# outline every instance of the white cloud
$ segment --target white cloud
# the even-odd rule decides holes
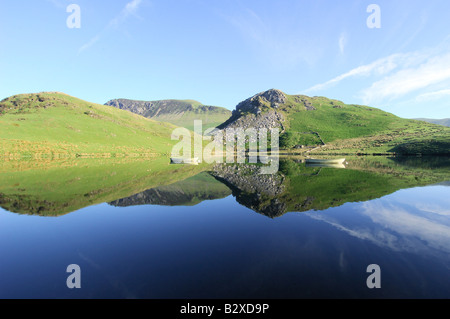
[[[378,60],[366,65],[360,66],[334,78],[324,83],[316,85],[306,90],[307,93],[310,92],[320,91],[328,88],[332,86],[336,85],[340,82],[346,79],[354,77],[368,77],[372,75],[381,75],[386,74],[398,67],[398,62],[405,58],[405,55],[401,54],[395,54]]]
[[[345,53],[345,48],[347,44],[348,40],[348,37],[346,33],[344,32],[340,34],[339,41],[339,45],[340,53],[343,54]]]
[[[425,62],[415,67],[403,69],[378,81],[373,83],[371,87],[367,88],[362,91],[362,95],[364,103],[368,104],[388,98],[397,98],[418,90],[426,88],[434,84],[437,84],[450,79],[450,54],[445,54],[439,56],[431,57]]]
[[[100,40],[100,35],[96,35],[98,36],[93,37],[90,41],[86,43],[79,48],[78,53],[81,53],[86,50],[92,46]]]
[[[142,4],[142,0],[133,0],[128,2],[117,17],[113,18],[104,29],[98,34],[92,38],[86,43],[81,46],[78,51],[79,54],[91,47],[101,39],[103,33],[107,31],[113,27],[117,28],[122,24],[132,15],[136,15],[141,4]]]
[[[449,96],[450,96],[450,89],[445,89],[443,90],[435,91],[422,94],[416,97],[416,101],[419,102],[427,101],[432,100],[443,98]]]
[[[124,10],[128,13],[135,13],[137,10],[142,1],[143,0],[134,0],[128,3],[127,4]]]
[[[317,40],[305,33],[299,25],[287,24],[280,20],[276,20],[261,16],[251,9],[247,8],[231,16],[221,15],[225,20],[238,30],[248,43],[256,48],[256,54],[261,56],[266,61],[270,61],[270,65],[291,67],[303,62],[312,65],[317,61],[320,49],[315,43]]]
[[[399,103],[398,99],[406,97],[408,101],[421,102],[428,100],[441,98],[450,95],[450,90],[446,89],[450,86],[450,35],[441,43],[435,47],[414,52],[398,53],[387,56],[377,60],[371,63],[359,66],[328,81],[313,86],[303,92],[308,93],[322,91],[338,85],[345,81],[353,80],[350,90],[352,95],[356,98],[361,99],[361,103],[371,105],[385,105],[388,101],[390,105],[394,99]],[[341,51],[345,50],[345,45]],[[359,79],[365,79],[361,82]]]
[[[124,8],[119,15],[115,18],[111,20],[110,25],[113,26],[118,26],[124,22],[128,17],[132,15],[136,15],[137,12],[142,2],[142,0],[134,0],[132,1],[127,3]]]

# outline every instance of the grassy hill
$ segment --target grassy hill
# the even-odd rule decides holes
[[[405,153],[450,154],[450,128],[426,122],[400,118],[392,114],[373,107],[349,104],[323,97],[310,97],[302,95],[288,95],[278,90],[270,90],[258,94],[238,104],[231,118],[219,127],[223,129],[230,127],[280,127],[283,133],[280,137],[281,148],[289,149],[304,146],[314,148],[320,146],[317,152],[343,153]],[[408,143],[409,147],[402,147]]]
[[[278,90],[270,90],[254,96],[240,103],[232,114],[226,109],[202,105],[198,102],[171,100],[151,102],[139,102],[127,100],[109,101],[115,107],[90,103],[62,93],[45,93],[16,95],[0,101],[0,157],[14,158],[29,157],[106,157],[139,156],[154,157],[162,155],[168,156],[175,142],[169,139],[175,126],[166,121],[192,129],[194,119],[204,120],[203,129],[216,126],[226,119],[219,127],[223,129],[230,127],[280,127],[282,131],[280,138],[281,148],[294,149],[303,145],[302,152],[306,150],[319,154],[450,154],[450,128],[422,121],[404,119],[372,107],[346,104],[340,101],[319,97],[309,97],[301,95],[288,95]]]
[[[170,140],[171,132],[175,128],[172,124],[158,122],[124,111],[111,107],[87,102],[62,93],[18,94],[0,101],[0,156],[13,157],[21,157],[25,156],[36,157],[48,156],[57,157],[105,157],[128,156],[156,156],[169,153],[174,142]]]
[[[193,130],[194,128],[194,120],[202,120],[204,129],[215,127],[227,120],[231,115],[231,111],[222,107],[210,106],[206,106],[197,101],[191,100],[172,100],[150,101],[141,101],[122,99],[114,99],[105,104],[140,115],[157,121],[166,122]]]

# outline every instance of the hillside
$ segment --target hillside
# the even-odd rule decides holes
[[[450,129],[442,126],[415,120],[404,119],[376,108],[359,105],[350,105],[343,102],[322,97],[310,97],[302,95],[288,95],[278,90],[273,89],[258,94],[238,104],[229,120],[218,127],[222,129],[237,127],[271,128],[279,127],[282,133],[280,137],[281,148],[288,149],[300,148],[308,150],[315,149],[315,152],[340,153],[362,153],[366,154],[381,153],[405,153],[450,154]],[[401,147],[407,143],[408,147]]]
[[[13,157],[21,157],[25,156],[34,157],[105,157],[128,156],[155,156],[169,153],[174,142],[169,139],[174,126],[170,124],[158,122],[124,111],[112,107],[90,103],[62,93],[18,94],[0,101],[0,156]]]
[[[448,185],[450,164],[446,157],[421,158],[417,157],[348,157],[347,169],[309,167],[301,157],[280,160],[280,170],[272,175],[260,174],[260,165],[239,164],[233,165],[225,164],[189,166],[179,165],[168,165],[167,160],[163,158],[149,160],[145,158],[135,159],[126,158],[118,159],[79,159],[39,161],[0,161],[0,207],[13,213],[45,216],[60,216],[90,206],[105,203],[118,207],[145,205],[190,206],[204,201],[218,199],[233,195],[239,203],[257,212],[272,218],[280,216],[288,212],[300,212],[312,210],[321,210],[342,205],[348,202],[366,201],[387,195],[401,189],[435,184]],[[148,207],[148,212],[152,212],[152,208]]]
[[[96,159],[75,159],[51,160],[37,160],[0,161],[0,207],[15,213],[45,216],[58,216],[73,212],[88,206],[114,201],[120,198],[126,198],[149,189],[165,189],[166,185],[176,184],[200,173],[207,168],[203,165],[194,166],[174,165],[169,165],[167,159],[163,158],[152,159],[144,158]],[[185,182],[183,190],[189,193]],[[221,191],[216,185],[212,190]],[[195,195],[195,190],[191,189],[190,194]],[[171,187],[174,192],[178,189]],[[211,186],[210,182],[205,188]],[[167,197],[173,196],[167,193]]]
[[[418,118],[414,120],[422,121],[435,124],[441,125],[445,126],[450,127],[450,118],[442,119],[434,119],[422,118]]]
[[[220,107],[203,105],[199,102],[192,100],[172,100],[150,101],[141,101],[122,99],[117,99],[109,101],[105,105],[111,106],[137,114],[157,121],[166,122],[193,130],[194,128],[194,120],[203,120],[203,129],[215,127],[227,120],[232,115],[230,110]]]
[[[384,157],[348,157],[349,163],[345,169],[310,167],[301,159],[292,158],[280,160],[280,171],[271,175],[260,175],[260,166],[248,164],[231,165],[227,164],[217,164],[211,173],[215,178],[232,190],[232,194],[240,204],[271,218],[279,217],[288,212],[302,212],[314,210],[324,210],[330,207],[337,207],[349,202],[362,202],[382,197],[402,189],[431,185],[449,180],[450,167],[446,157],[435,157],[431,160],[415,157],[388,158]]]

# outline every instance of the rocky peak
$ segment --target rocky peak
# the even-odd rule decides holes
[[[263,128],[269,129],[278,127],[284,130],[283,123],[284,119],[277,110],[279,106],[286,103],[287,99],[286,95],[281,90],[272,89],[267,91],[259,93],[238,104],[233,112],[231,117],[224,123],[217,128],[222,129],[233,127],[238,127],[246,129],[250,127],[258,129]]]
[[[281,91],[276,89],[273,89],[269,90],[259,94],[262,97],[272,104],[272,106],[280,104],[284,104],[286,101],[286,95]]]
[[[250,98],[238,104],[236,108],[236,112],[249,112],[255,114],[259,114],[264,107],[269,107],[274,109],[278,108],[280,104],[284,104],[286,101],[286,96],[281,90],[272,89],[267,91],[257,94]]]

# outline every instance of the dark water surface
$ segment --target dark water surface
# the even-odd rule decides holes
[[[413,175],[398,176],[387,170],[374,173],[367,169],[309,169],[294,161],[281,164],[278,176],[265,177],[240,173],[245,169],[225,168],[211,173],[203,172],[169,185],[151,188],[137,194],[86,207],[64,215],[51,217],[39,216],[13,212],[0,208],[0,298],[304,298],[450,298],[450,183],[445,182],[448,171],[431,170],[434,174],[440,173],[438,180],[417,185],[417,180],[430,178],[430,171],[422,167],[419,174],[412,165],[397,167],[398,163],[383,167],[396,168],[398,172],[417,172]],[[68,289],[66,267],[75,263],[81,267],[81,289]],[[381,289],[369,289],[366,284],[370,264],[379,264],[381,271]],[[3,206],[13,211],[11,202],[12,194],[3,195]],[[381,178],[387,177],[397,180],[390,184]],[[402,177],[406,184],[397,184]],[[6,193],[6,185],[0,192]]]

